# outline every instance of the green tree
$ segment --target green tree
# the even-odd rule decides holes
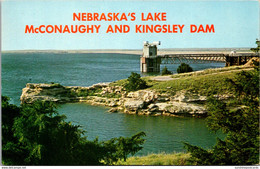
[[[2,109],[2,153],[3,163],[4,165],[13,164],[22,165],[23,163],[23,159],[22,161],[21,156],[25,156],[28,155],[28,151],[22,146],[19,144],[19,140],[15,137],[14,136],[13,124],[14,124],[16,117],[17,119],[20,115],[20,108],[15,105],[9,103],[9,98],[5,96],[2,96],[2,101],[1,105]]]
[[[112,165],[119,160],[123,160],[126,161],[127,157],[129,154],[133,155],[137,152],[143,148],[139,146],[142,145],[144,141],[141,137],[145,136],[145,132],[141,132],[129,138],[120,137],[118,138],[114,138],[110,140],[101,143],[106,148],[107,152],[107,156],[103,159],[105,164],[110,165]]]
[[[172,74],[172,72],[168,70],[166,66],[165,66],[162,71],[162,75],[168,75]]]
[[[184,143],[187,150],[191,153],[192,157],[191,160],[200,165],[242,165],[259,164],[259,104],[258,106],[259,98],[259,73],[258,69],[253,71],[242,72],[237,74],[234,80],[227,80],[227,84],[234,93],[237,99],[237,108],[229,108],[225,102],[211,98],[209,99],[207,104],[209,115],[206,120],[209,128],[214,131],[221,130],[228,135],[224,140],[218,139],[216,145],[210,150],[206,150],[200,147],[191,145],[187,143]]]
[[[177,73],[181,73],[192,72],[193,71],[192,66],[191,68],[188,64],[184,63],[180,63],[182,64],[177,68]]]
[[[127,82],[124,86],[124,88],[128,91],[134,91],[147,88],[148,87],[145,81],[142,79],[141,78],[140,74],[132,72],[130,76],[128,77]]]
[[[3,162],[7,165],[103,165],[102,160],[106,164],[112,164],[120,159],[125,159],[125,157],[131,153],[134,153],[141,149],[145,140],[140,137],[144,136],[144,133],[138,134],[129,138],[115,138],[109,141],[105,144],[97,139],[93,141],[89,141],[83,136],[84,131],[79,128],[80,126],[75,125],[65,121],[65,116],[59,114],[56,110],[56,105],[51,102],[36,102],[32,104],[23,104],[22,106],[18,107],[14,105],[10,105],[6,98],[2,103],[3,110],[2,113],[7,118],[8,126],[7,123],[3,123],[3,127],[6,131],[4,132],[12,132],[9,137],[3,137]],[[10,116],[10,120],[8,114],[13,111],[16,112],[15,117]],[[121,143],[120,140],[124,140],[127,144]],[[113,155],[116,158],[110,159]],[[105,162],[109,159],[110,163]],[[122,154],[123,151],[126,154]]]

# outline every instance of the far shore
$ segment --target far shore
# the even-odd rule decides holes
[[[11,50],[3,51],[0,53],[110,53],[123,54],[142,55],[142,49],[98,49],[94,50]],[[186,53],[188,54],[193,53],[197,54],[202,53],[222,53],[227,54],[234,50],[238,52],[250,52],[250,49],[248,48],[184,48],[166,49],[162,49],[158,48],[158,55],[177,54],[177,53],[182,54]]]

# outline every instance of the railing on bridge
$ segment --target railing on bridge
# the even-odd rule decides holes
[[[260,57],[258,53],[232,53],[228,54],[220,53],[212,53],[204,54],[206,53],[202,53],[198,54],[176,54],[162,55],[158,55],[154,57],[149,58],[141,57],[141,62],[140,69],[141,67],[141,72],[159,72],[160,70],[160,64],[172,64],[191,63],[204,63],[221,62],[225,62],[227,66],[242,65],[247,63],[251,58],[256,57]]]
[[[225,54],[219,53],[215,54],[179,54],[163,55],[159,55],[157,56],[161,58],[161,63],[166,64],[173,64],[190,63],[203,63],[220,62],[224,62],[226,61],[226,57]]]
[[[242,65],[248,62],[251,58],[255,57],[259,57],[259,53],[257,52],[253,53],[251,52],[247,53],[243,52],[236,53],[236,51],[232,51],[228,54],[222,53],[213,53],[209,51],[206,54],[205,52],[183,53],[179,54],[177,53],[165,55],[157,55],[157,45],[160,45],[160,41],[158,42],[148,43],[150,42],[146,41],[144,43],[143,50],[143,54],[140,59],[140,71],[143,72],[160,72],[160,65],[161,63],[166,64],[171,64],[192,63],[199,63],[220,62],[225,62],[226,66],[241,65]]]

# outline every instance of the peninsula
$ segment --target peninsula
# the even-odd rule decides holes
[[[233,95],[232,93],[225,84],[225,79],[234,77],[237,72],[244,71],[249,71],[253,69],[249,63],[243,66],[236,66],[198,71],[189,73],[177,74],[165,76],[157,76],[143,77],[149,87],[145,89],[136,91],[129,92],[124,89],[124,84],[128,81],[125,79],[109,83],[101,83],[95,84],[89,87],[71,86],[63,86],[57,83],[47,84],[40,84],[28,83],[23,90],[21,97],[21,103],[31,103],[39,100],[44,101],[51,101],[59,103],[84,102],[89,104],[106,106],[111,108],[108,112],[121,112],[131,114],[146,115],[159,116],[163,115],[168,116],[207,116],[205,105],[208,96],[212,96],[223,100],[232,99]]]

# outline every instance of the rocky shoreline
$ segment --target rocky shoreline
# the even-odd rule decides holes
[[[167,116],[206,116],[207,114],[206,110],[203,103],[206,101],[206,96],[202,96],[198,94],[190,93],[186,91],[177,91],[174,95],[167,93],[160,93],[154,90],[148,89],[135,91],[135,92],[126,92],[122,86],[113,86],[108,83],[100,83],[93,85],[89,87],[71,86],[63,86],[59,84],[55,83],[51,84],[40,84],[28,83],[23,90],[20,98],[22,103],[32,103],[39,100],[44,101],[52,101],[58,103],[65,103],[82,102],[87,103],[93,105],[99,105],[106,106],[111,108],[108,112],[121,112],[129,114],[147,115],[158,116],[164,115]]]

